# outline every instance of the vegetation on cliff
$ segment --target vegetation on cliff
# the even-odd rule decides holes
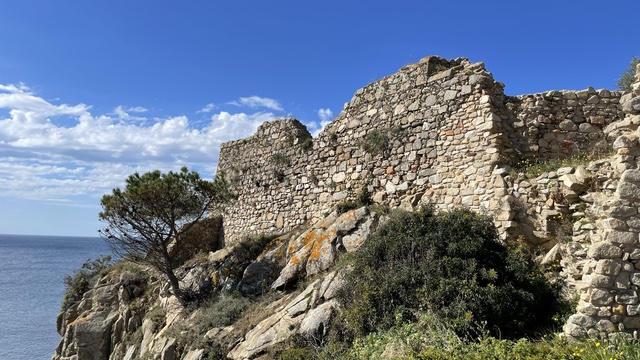
[[[499,243],[497,231],[491,218],[459,208],[448,213],[436,213],[431,207],[415,213],[397,211],[355,254],[353,261],[353,271],[342,295],[342,302],[346,305],[343,318],[346,330],[350,335],[361,336],[381,330],[387,330],[397,323],[398,318],[412,320],[419,318],[421,312],[430,311],[450,324],[458,335],[472,336],[474,328],[482,324],[491,334],[511,338],[532,334],[548,326],[560,307],[556,292],[531,259],[515,244],[503,245]]]
[[[621,75],[617,83],[617,87],[623,91],[627,91],[631,89],[631,85],[635,82],[636,68],[640,62],[640,58],[634,56],[630,62],[629,66]]]

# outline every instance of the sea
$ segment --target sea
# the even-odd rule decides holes
[[[0,358],[10,360],[34,360],[51,358],[61,337],[56,330],[56,321],[65,289],[63,280],[66,275],[70,275],[86,261],[110,253],[104,241],[97,237],[68,237],[50,236],[4,235],[0,234]]]

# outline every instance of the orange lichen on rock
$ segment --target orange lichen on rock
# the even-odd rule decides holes
[[[83,317],[79,317],[75,319],[75,320],[68,324],[67,323],[67,327],[69,327],[85,323],[86,322],[89,320],[90,316],[87,316]]]
[[[313,241],[312,248],[311,252],[309,256],[309,260],[315,260],[319,258],[323,255],[323,251],[328,248],[329,250],[331,249],[330,242],[331,241],[328,237],[327,233],[323,232]],[[327,248],[326,243],[330,243]]]

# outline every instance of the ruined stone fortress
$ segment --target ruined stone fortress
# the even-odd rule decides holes
[[[544,261],[560,267],[568,289],[579,297],[578,309],[564,327],[568,336],[603,335],[619,332],[632,333],[640,328],[640,307],[638,293],[640,282],[640,215],[637,208],[640,203],[640,147],[636,131],[640,122],[640,76],[630,92],[587,89],[579,91],[557,91],[512,97],[504,95],[504,85],[494,80],[482,63],[472,63],[463,58],[448,60],[437,57],[427,57],[357,91],[341,113],[315,139],[296,119],[284,119],[262,124],[253,136],[221,145],[218,171],[225,174],[238,198],[216,210],[222,215],[225,243],[232,244],[249,234],[282,233],[304,224],[316,223],[338,204],[354,198],[365,188],[375,203],[412,210],[427,202],[441,209],[463,206],[492,215],[502,237],[520,237],[547,250]],[[594,160],[589,164],[564,167],[530,178],[519,172],[517,165],[586,156]]]

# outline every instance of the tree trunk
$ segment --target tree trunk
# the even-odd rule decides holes
[[[165,273],[169,280],[172,290],[174,294],[183,305],[185,304],[184,294],[179,285],[179,280],[171,269],[165,271]]]

